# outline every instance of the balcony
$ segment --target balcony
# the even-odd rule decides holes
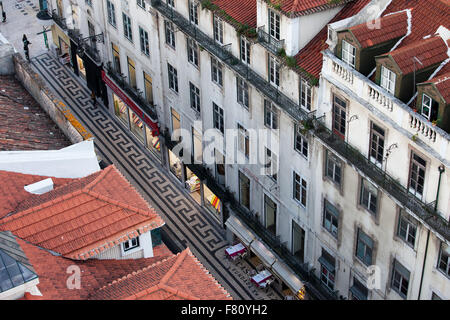
[[[185,164],[199,179],[203,181],[214,194],[221,200],[223,204],[228,204],[235,214],[244,221],[257,236],[263,240],[265,244],[269,245],[272,250],[279,255],[288,266],[302,279],[310,294],[317,299],[324,300],[338,300],[337,292],[330,291],[327,287],[323,285],[318,277],[310,271],[308,271],[306,266],[298,260],[296,256],[292,254],[288,248],[280,241],[280,237],[275,235],[266,228],[253,213],[250,212],[240,204],[229,190],[218,183],[211,173],[209,169],[200,164],[192,164]],[[163,134],[165,145],[171,150],[174,148],[177,142],[172,141],[167,127]],[[224,212],[224,216],[228,218],[228,212]],[[222,206],[226,210],[227,206]]]
[[[138,106],[150,117],[153,122],[157,123],[158,119],[156,111],[154,106],[148,103],[143,96],[141,92],[140,92],[135,88],[131,87],[123,75],[116,72],[112,66],[111,62],[108,62],[106,68],[107,73],[110,78],[114,80],[114,81]]]
[[[65,30],[69,29],[67,27],[66,20],[67,19],[63,18],[57,14],[57,10],[55,9],[53,9],[51,13],[51,16],[54,21],[61,29]]]
[[[269,34],[265,31],[265,27],[263,26],[258,28],[257,33],[258,31],[258,38],[260,42],[263,46],[274,54],[277,55],[279,54],[280,50],[284,48],[285,40],[278,40],[274,38]]]
[[[245,64],[231,54],[226,46],[221,46],[200,30],[192,25],[187,19],[163,1],[157,0],[151,0],[152,6],[166,18],[176,25],[178,29],[188,36],[192,38],[198,42],[200,46],[214,56],[218,58],[232,70],[238,74],[265,95],[269,99],[273,101],[276,105],[284,110],[293,118],[300,121],[308,119],[308,114],[289,98],[273,86],[268,83],[268,81],[255,72]]]

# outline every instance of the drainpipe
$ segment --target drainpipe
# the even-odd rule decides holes
[[[422,288],[424,274],[426,261],[427,256],[428,246],[430,234],[430,229],[428,229],[426,245],[424,256],[424,259],[422,271],[420,284],[418,296],[418,300],[420,300]],[[438,167],[439,171],[439,177],[436,198],[434,209],[434,213],[437,213],[438,202],[440,186],[441,178],[443,172],[444,174],[445,170],[445,168],[443,164]]]

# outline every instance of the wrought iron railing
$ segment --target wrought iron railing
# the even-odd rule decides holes
[[[409,192],[404,186],[377,166],[373,164],[370,160],[350,145],[327,128],[325,124],[318,120],[314,121],[314,135],[322,141],[326,145],[343,157],[361,172],[368,177],[388,194],[392,196],[404,206],[420,217],[424,221],[432,228],[446,239],[450,241],[450,233],[449,222],[436,213],[431,207]]]
[[[130,86],[123,75],[118,73],[112,66],[111,62],[106,63],[106,69],[107,73],[114,81],[133,101],[150,117],[152,121],[156,123],[158,120],[157,113],[154,106],[147,102],[147,101],[137,89]]]
[[[59,16],[56,9],[53,9],[50,15],[57,25],[63,29],[63,30],[67,30],[67,28],[66,19]]]
[[[280,40],[276,39],[266,32],[264,26],[258,28],[258,38],[260,42],[266,49],[270,50],[273,54],[278,55],[283,48],[284,48],[285,40]]]

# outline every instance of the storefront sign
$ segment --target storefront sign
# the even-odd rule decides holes
[[[157,124],[152,121],[118,86],[107,76],[104,70],[102,70],[102,79],[108,87],[110,87],[118,97],[138,115],[152,130],[152,134],[155,136],[159,135],[159,129]]]

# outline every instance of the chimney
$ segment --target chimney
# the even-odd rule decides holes
[[[51,178],[47,178],[47,179],[42,180],[32,184],[24,186],[24,189],[28,192],[34,194],[43,194],[52,190],[53,190],[53,182]]]

